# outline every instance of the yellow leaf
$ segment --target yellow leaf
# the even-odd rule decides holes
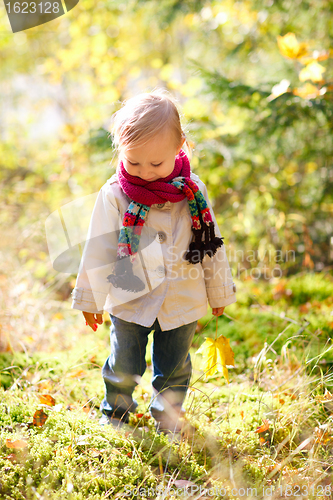
[[[217,349],[214,340],[210,338],[206,338],[205,342],[202,345],[197,352],[202,354],[203,357],[204,367],[203,367],[206,377],[214,375],[217,371]]]
[[[38,396],[40,403],[46,405],[51,406],[55,406],[55,399],[50,395],[38,395]]]
[[[6,439],[6,446],[9,448],[16,449],[20,449],[24,448],[28,446],[28,444],[26,441],[22,440],[11,441],[10,439]]]
[[[227,365],[234,366],[234,354],[229,344],[229,339],[228,339],[222,335],[215,340],[210,338],[206,338],[204,342],[197,352],[202,354],[203,358],[205,376],[208,377],[214,375],[222,366],[223,375],[229,384]]]
[[[77,369],[75,370],[70,372],[69,375],[72,378],[79,378],[83,377],[87,375],[87,372],[85,370],[81,369]]]
[[[314,82],[318,82],[322,80],[322,75],[326,70],[326,68],[315,61],[314,61],[310,63],[304,68],[303,68],[299,74],[299,77],[300,81],[312,80]]]
[[[229,384],[227,365],[235,366],[234,365],[234,354],[231,348],[229,343],[229,339],[221,335],[215,342],[217,347],[221,365],[223,370],[223,374]]]
[[[297,59],[302,57],[307,54],[307,44],[303,42],[304,43],[299,43],[294,33],[289,33],[285,34],[287,35],[277,37],[277,41],[279,49],[282,55],[289,58],[293,59]]]
[[[308,82],[306,84],[299,88],[294,89],[293,92],[294,94],[299,96],[305,99],[312,99],[317,97],[322,94],[321,93],[319,89],[315,86]]]

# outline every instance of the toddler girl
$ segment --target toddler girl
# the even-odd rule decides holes
[[[101,370],[105,385],[105,396],[99,408],[103,415],[99,423],[128,422],[128,413],[134,411],[138,404],[132,399],[132,394],[146,368],[145,354],[149,333],[153,330],[152,358],[153,372],[150,411],[160,431],[178,431],[182,406],[191,376],[191,363],[189,351],[198,320],[207,312],[207,298],[215,316],[223,315],[224,307],[236,301],[234,285],[222,240],[207,194],[206,188],[197,175],[191,172],[188,158],[184,150],[186,142],[177,108],[172,98],[165,92],[158,90],[131,98],[113,117],[113,138],[120,157],[116,172],[101,188],[96,201],[73,295],[72,307],[82,311],[87,323],[94,331],[103,323],[102,314],[104,310],[109,312],[112,324],[110,329],[111,353]]]

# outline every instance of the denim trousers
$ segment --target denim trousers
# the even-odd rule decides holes
[[[197,325],[197,321],[166,331],[162,331],[157,318],[151,328],[125,321],[110,314],[111,321],[110,334],[111,352],[102,369],[102,374],[105,385],[105,395],[100,406],[101,412],[111,417],[115,417],[128,422],[128,412],[134,412],[138,403],[132,398],[132,394],[146,368],[145,354],[149,333],[154,330],[152,349],[153,376],[152,381],[152,395],[150,405],[150,413],[157,422],[174,421],[178,418],[182,410],[182,405],[185,398],[191,375],[192,369],[189,351]]]

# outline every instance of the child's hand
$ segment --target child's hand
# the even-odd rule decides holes
[[[96,314],[87,312],[83,312],[86,322],[86,325],[90,326],[94,331],[96,331],[98,326],[97,323],[102,324],[103,324],[103,321],[102,314]]]
[[[212,310],[212,314],[216,316],[220,316],[223,315],[223,314],[225,307],[221,307],[219,308],[213,308]]]

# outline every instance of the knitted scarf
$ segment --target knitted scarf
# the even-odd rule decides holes
[[[133,274],[132,264],[138,251],[141,233],[150,209],[153,204],[162,204],[168,201],[175,203],[187,198],[189,208],[192,221],[192,227],[193,239],[184,257],[189,263],[195,264],[200,263],[205,255],[212,257],[223,244],[223,238],[215,237],[214,225],[209,208],[203,195],[196,184],[190,179],[190,162],[182,149],[175,159],[174,169],[170,175],[164,178],[149,182],[135,176],[130,175],[125,169],[121,161],[117,168],[117,179],[123,191],[131,200],[123,219],[123,225],[120,231],[117,253],[117,259],[112,273],[106,278],[115,287],[134,292],[143,290],[145,286],[141,279]]]

